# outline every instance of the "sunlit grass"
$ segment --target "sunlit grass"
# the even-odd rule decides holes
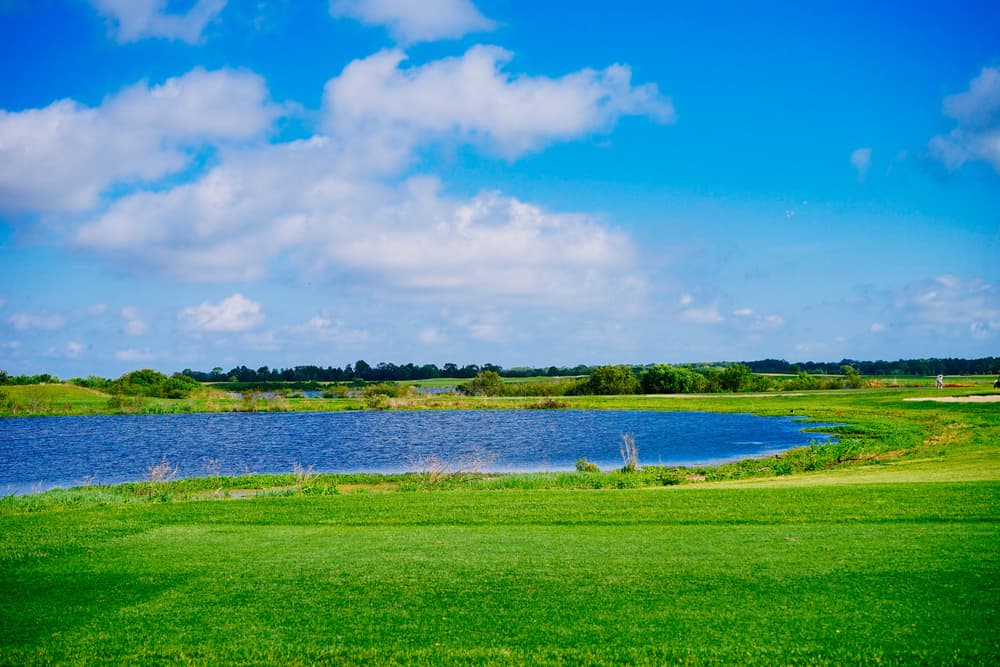
[[[741,462],[715,468],[496,475],[329,475],[300,470],[278,475],[215,477],[76,489],[0,499],[0,664],[166,663],[171,664],[670,664],[995,664],[1000,657],[1000,413],[994,404],[908,403],[901,398],[950,390],[875,389],[790,395],[675,397],[582,397],[566,399],[573,407],[605,409],[689,409],[796,415],[841,423],[838,446],[795,450],[776,461],[811,472],[785,472],[772,460]],[[466,407],[495,399],[467,399]]]

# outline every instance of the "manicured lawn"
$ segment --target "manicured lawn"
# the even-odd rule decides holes
[[[441,663],[661,664],[665,662],[990,664],[1000,657],[1000,523],[1000,483],[916,483],[746,488],[699,486],[617,491],[451,491],[195,501],[49,508],[35,512],[7,510],[0,517],[0,660],[3,664],[126,662],[218,663]]]
[[[676,486],[658,486],[654,475],[567,473],[449,478],[345,476],[221,478],[76,490],[0,500],[0,664],[672,664],[998,664],[1000,650],[1000,404],[907,403],[901,399],[929,391],[879,389],[794,395],[677,397],[581,397],[566,399],[577,408],[692,409],[802,415],[842,423],[839,444],[827,450],[798,449],[777,459],[675,473]],[[647,487],[589,490],[588,485],[631,485]],[[807,472],[780,473],[782,463]],[[258,495],[243,490],[278,487]]]

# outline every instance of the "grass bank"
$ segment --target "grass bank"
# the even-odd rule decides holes
[[[792,664],[994,664],[1000,653],[997,635],[1000,570],[997,482],[826,485],[774,488],[675,487],[656,490],[582,491],[524,490],[417,493],[352,493],[323,497],[273,497],[52,508],[0,513],[0,662],[7,664],[153,663],[158,664]]]
[[[996,404],[905,403],[897,390],[846,393],[682,398],[579,398],[573,407],[717,410],[785,414],[842,422],[840,461],[817,457],[810,472],[780,475],[770,459],[746,475],[685,471],[679,484],[638,483],[643,474],[458,475],[340,476],[306,474],[189,480],[61,491],[0,500],[0,663],[5,664],[583,664],[996,664],[1000,657],[1000,418]]]

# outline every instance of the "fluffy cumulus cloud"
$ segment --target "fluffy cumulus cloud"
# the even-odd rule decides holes
[[[116,39],[121,42],[131,42],[146,38],[163,38],[191,43],[199,41],[207,24],[219,14],[227,4],[227,0],[197,0],[189,10],[183,13],[168,13],[168,0],[90,0],[91,4],[102,14],[109,19]]]
[[[264,321],[263,305],[248,299],[241,294],[237,293],[215,304],[208,302],[185,308],[178,315],[178,319],[183,329],[194,332],[240,332],[250,330]]]
[[[114,183],[150,181],[181,170],[190,163],[192,148],[247,141],[264,135],[281,111],[270,102],[266,86],[261,78],[249,72],[230,70],[208,71],[198,68],[153,87],[141,82],[105,99],[99,107],[87,107],[71,100],[61,100],[43,108],[14,112],[0,111],[0,209],[23,209],[35,211],[80,211],[96,206],[100,194]]]
[[[469,0],[330,0],[330,12],[334,17],[352,18],[367,24],[387,27],[396,40],[406,43],[456,38],[471,32],[489,31],[496,27],[495,23],[482,15]]]
[[[948,169],[953,170],[970,161],[985,161],[991,164],[996,171],[1000,174],[1000,69],[987,67],[971,82],[967,91],[946,97],[943,103],[943,113],[956,122],[955,128],[947,134],[934,137],[930,143],[931,154],[944,163]]]
[[[513,76],[503,70],[513,54],[497,46],[475,46],[460,57],[445,58],[417,67],[401,67],[406,57],[400,50],[385,51],[350,63],[340,76],[328,82],[325,92],[327,130],[339,137],[366,137],[368,151],[374,138],[382,151],[435,140],[452,139],[473,143],[504,157],[513,158],[553,143],[607,129],[623,115],[645,115],[664,123],[674,121],[674,110],[669,100],[662,97],[654,84],[632,85],[630,68],[616,64],[602,70],[585,69],[559,78]]]
[[[1000,334],[1000,289],[982,279],[964,279],[949,275],[907,285],[896,294],[886,318],[889,326],[895,329],[951,339],[962,338],[984,341],[995,340]]]
[[[418,147],[434,141],[464,141],[508,157],[607,128],[625,113],[646,114],[663,121],[672,119],[671,107],[653,86],[632,86],[627,68],[616,66],[600,71],[584,70],[559,79],[512,77],[499,70],[510,54],[490,47],[476,47],[462,56],[405,69],[401,52],[389,51],[353,63],[326,86],[324,134],[285,143],[233,147],[221,152],[218,163],[193,180],[170,188],[126,194],[89,219],[76,231],[75,242],[124,265],[195,281],[230,281],[263,279],[275,263],[286,262],[314,275],[348,276],[378,286],[472,300],[485,295],[516,300],[569,301],[576,306],[604,302],[617,292],[641,292],[642,282],[631,272],[636,252],[628,236],[590,216],[552,212],[502,193],[486,191],[472,197],[454,198],[433,176],[398,177],[415,164]]]

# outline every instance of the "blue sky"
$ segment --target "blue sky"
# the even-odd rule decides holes
[[[522,2],[518,0],[0,0],[0,366],[9,372],[115,376],[127,370],[348,364],[353,361],[522,365],[679,362],[777,357],[791,361],[997,355],[1000,336],[1000,8],[993,2],[801,3]]]

